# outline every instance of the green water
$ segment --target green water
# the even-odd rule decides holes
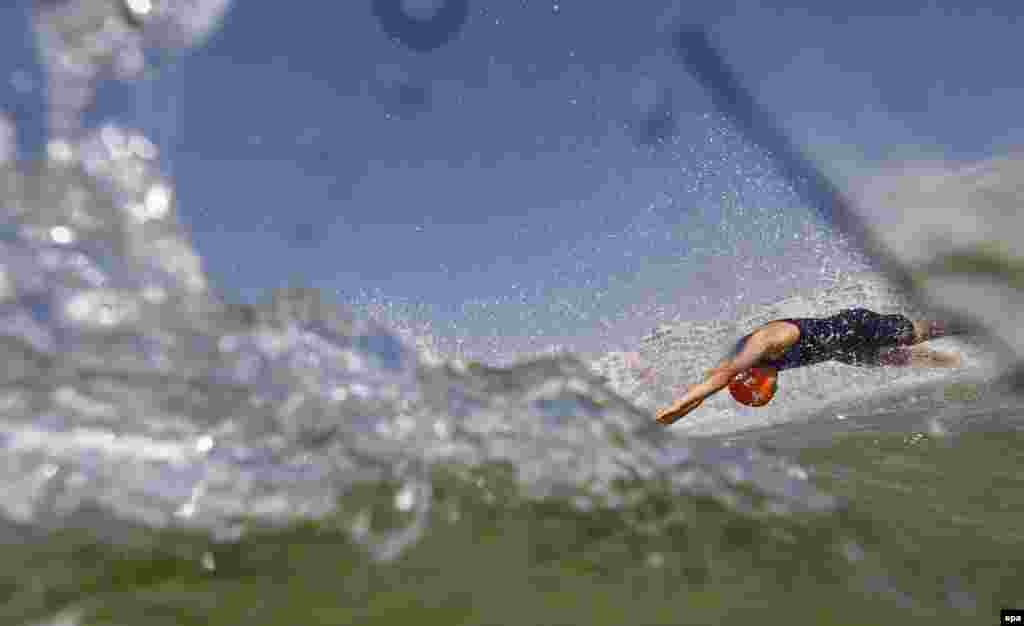
[[[6,546],[0,580],[0,624],[26,623],[74,606],[84,624],[151,625],[267,624],[284,626],[362,624],[474,625],[479,624],[667,624],[758,623],[835,625],[996,623],[999,607],[1024,606],[1024,434],[992,431],[939,439],[901,434],[846,435],[798,454],[817,485],[849,502],[836,513],[778,515],[762,508],[753,493],[747,514],[708,497],[671,497],[656,483],[622,484],[623,491],[641,495],[629,509],[578,512],[565,502],[523,500],[506,468],[496,466],[470,472],[438,471],[433,525],[424,539],[392,564],[373,564],[338,528],[344,517],[273,531],[254,531],[236,544],[218,544],[179,532],[125,531],[116,547],[83,530],[54,532],[46,542]],[[380,485],[358,496],[366,504],[394,496]]]

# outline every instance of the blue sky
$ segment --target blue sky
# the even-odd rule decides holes
[[[417,53],[384,36],[366,1],[304,3],[300,12],[277,3],[239,0],[206,46],[164,64],[143,84],[104,86],[91,120],[113,117],[146,130],[163,148],[178,187],[179,213],[216,284],[233,298],[256,300],[266,289],[287,284],[308,284],[357,310],[422,320],[440,339],[461,339],[471,355],[487,359],[557,343],[585,353],[628,346],[660,321],[726,315],[737,302],[761,299],[812,284],[850,260],[804,237],[802,225],[813,219],[760,155],[732,132],[673,55],[670,33],[681,22],[706,24],[752,91],[826,170],[849,187],[905,161],[976,159],[1020,149],[1024,89],[1017,64],[1024,54],[1019,2],[962,7],[963,2],[734,2],[470,0],[470,16],[455,38],[430,53]],[[18,124],[23,156],[37,155],[43,130],[41,81],[22,9],[0,9],[2,103]],[[404,0],[429,12],[434,0]]]

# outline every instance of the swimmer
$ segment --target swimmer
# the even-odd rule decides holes
[[[777,389],[779,371],[833,360],[853,365],[874,366],[958,367],[960,360],[958,355],[938,352],[916,345],[926,341],[948,335],[964,333],[965,329],[936,321],[925,320],[913,321],[901,315],[883,315],[861,308],[845,310],[828,318],[799,318],[775,320],[763,325],[741,338],[726,357],[715,367],[708,371],[703,382],[690,386],[684,395],[670,407],[657,411],[656,420],[668,426],[698,407],[708,397],[727,387],[737,401],[752,406],[763,406],[769,402]]]

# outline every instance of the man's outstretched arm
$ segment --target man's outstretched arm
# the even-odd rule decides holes
[[[736,375],[749,369],[763,357],[769,346],[765,340],[759,333],[755,333],[746,342],[742,351],[733,358],[725,360],[714,368],[708,371],[703,382],[690,386],[684,395],[670,407],[658,411],[656,418],[660,424],[670,425],[698,407],[708,397],[726,387]]]

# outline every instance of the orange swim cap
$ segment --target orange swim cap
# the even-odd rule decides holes
[[[770,369],[762,368],[753,368],[748,371],[737,375],[730,383],[728,387],[731,394],[737,402],[749,406],[758,407],[766,405],[773,397],[777,389],[777,373]]]

